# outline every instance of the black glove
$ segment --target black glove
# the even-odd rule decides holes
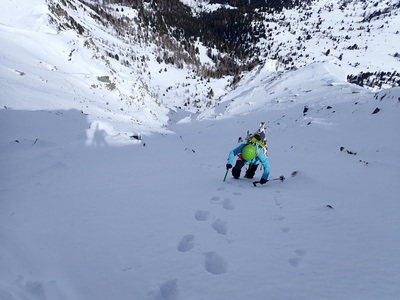
[[[231,164],[227,164],[226,167],[227,171],[228,170],[232,168],[232,165]]]
[[[261,178],[260,183],[262,184],[264,184],[269,181],[263,178]]]

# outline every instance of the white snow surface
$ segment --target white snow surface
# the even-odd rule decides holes
[[[72,31],[57,33],[43,22],[43,1],[22,2],[9,0],[0,1],[21,13],[17,16],[0,12],[0,88],[0,300],[122,300],[141,299],[158,300],[205,299],[209,300],[320,299],[398,299],[400,292],[400,217],[399,185],[400,177],[400,87],[375,92],[347,83],[345,69],[331,61],[311,64],[295,71],[276,73],[266,65],[248,74],[236,89],[223,96],[219,105],[210,108],[197,115],[178,110],[170,111],[146,93],[140,96],[144,104],[132,106],[113,101],[113,91],[91,89],[91,85],[102,72],[101,66],[82,54],[69,61],[69,42],[76,38]],[[224,182],[227,154],[248,131],[255,131],[262,120],[266,123],[272,179],[284,174],[285,182],[273,181],[254,187],[251,181],[260,179],[260,170],[254,179],[233,179],[229,173]],[[141,94],[140,81],[131,89]],[[133,135],[142,135],[142,140],[134,139]]]

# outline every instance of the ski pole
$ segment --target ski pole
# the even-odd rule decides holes
[[[282,174],[280,177],[268,180],[267,182],[270,181],[274,181],[278,180],[283,181],[285,180],[285,178]],[[254,181],[253,184],[256,188],[257,184],[262,183],[259,181]]]
[[[225,182],[229,169],[227,169],[223,180]]]

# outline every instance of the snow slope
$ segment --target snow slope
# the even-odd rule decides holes
[[[98,131],[90,142],[87,133],[88,117],[75,110],[1,110],[1,249],[1,299],[298,299],[396,299],[399,292],[398,220],[399,140],[399,89],[389,90],[375,98],[373,93],[360,90],[356,93],[321,64],[287,74],[289,81],[297,76],[310,76],[316,95],[325,100],[321,102],[303,100],[280,108],[280,103],[259,111],[243,110],[244,115],[212,121],[194,122],[171,126],[172,134],[152,134],[139,143],[118,147],[108,143],[104,132]],[[258,120],[266,120],[272,178],[284,174],[288,179],[284,182],[273,182],[254,188],[248,179],[223,179],[228,151],[235,146],[238,135],[257,127]],[[333,79],[341,85],[328,86],[321,78],[311,75],[316,71]],[[303,116],[303,104],[307,104],[310,110]],[[377,106],[382,110],[378,114],[371,115]],[[291,171],[300,171],[295,177],[291,177]],[[256,102],[249,91],[247,97]]]
[[[219,105],[195,115],[177,110],[169,112],[146,98],[146,106],[134,108],[110,101],[112,90],[86,88],[102,74],[101,65],[83,58],[79,63],[68,62],[69,49],[64,49],[60,40],[71,41],[72,32],[56,33],[47,30],[6,25],[2,14],[1,36],[2,44],[16,47],[1,47],[0,174],[0,300],[141,299],[161,300],[194,299],[221,300],[266,299],[397,299],[400,293],[399,218],[400,143],[399,138],[400,88],[394,88],[375,93],[346,82],[346,71],[332,62],[312,64],[293,72],[273,73],[268,65],[248,74],[237,89],[222,97]],[[274,181],[254,188],[250,179],[224,179],[227,153],[236,146],[238,138],[257,128],[260,121],[266,121],[272,179],[282,174],[288,178],[285,182]],[[129,137],[138,133],[143,134],[142,141]],[[8,5],[18,5],[15,1],[1,0]],[[39,51],[46,42],[46,55]],[[141,122],[131,121],[132,112]],[[60,53],[65,53],[65,60],[60,61]]]

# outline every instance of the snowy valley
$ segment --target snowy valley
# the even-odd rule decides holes
[[[0,300],[83,300],[130,299],[167,300],[200,299],[214,300],[273,299],[397,299],[400,293],[399,220],[400,140],[400,88],[396,82],[400,66],[398,43],[400,23],[396,1],[377,2],[367,1],[316,1],[306,10],[286,9],[270,17],[279,33],[260,41],[262,63],[242,73],[236,83],[234,76],[205,77],[193,63],[196,59],[205,71],[216,67],[207,47],[197,40],[198,53],[182,66],[157,59],[165,49],[144,38],[151,29],[133,28],[136,40],[129,34],[117,33],[87,5],[96,1],[0,0],[0,91]],[[238,139],[257,129],[261,121],[266,122],[271,178],[286,176],[285,182],[273,181],[254,187],[251,179],[227,177],[223,182],[227,153],[238,145]],[[109,4],[110,14],[134,19],[138,11],[127,6]],[[362,73],[386,72],[383,80],[373,76],[349,83],[349,76]],[[202,9],[214,10],[216,5],[185,0],[195,13]],[[363,18],[370,18],[368,36],[360,29]]]

